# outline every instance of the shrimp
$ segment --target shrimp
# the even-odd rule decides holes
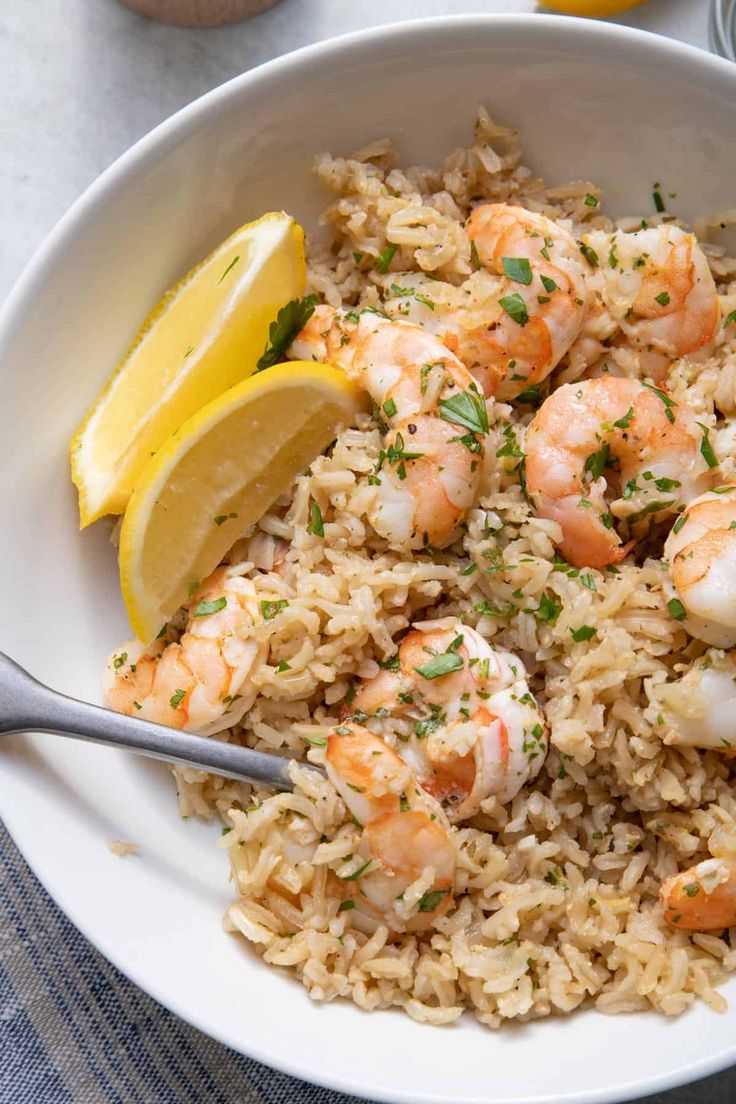
[[[383,740],[358,724],[348,723],[337,727],[328,739],[325,761],[328,776],[362,829],[360,855],[365,861],[347,884],[355,906],[369,921],[385,923],[394,930],[427,930],[449,909],[454,893],[457,851],[447,820],[439,804],[417,784],[415,774]]]
[[[109,658],[104,675],[104,687],[108,704],[116,711],[173,727],[210,735],[236,724],[253,704],[257,691],[248,681],[263,658],[263,648],[252,636],[258,610],[255,588],[250,580],[229,573],[229,568],[218,568],[200,587],[192,598],[187,627],[179,642],[167,642],[165,633],[147,649],[138,640],[126,644]]]
[[[727,484],[702,495],[690,502],[685,511],[676,521],[665,543],[664,554],[668,563],[672,590],[685,611],[684,626],[691,635],[717,647],[730,648],[736,645],[736,590],[733,583],[736,566],[736,484]]]
[[[498,303],[501,309],[496,324],[469,332],[457,331],[454,341],[449,333],[444,339],[481,383],[485,394],[507,400],[538,384],[550,374],[578,336],[586,316],[589,292],[579,246],[568,232],[545,216],[507,204],[484,204],[473,209],[466,225],[467,234],[480,264],[504,279]]]
[[[655,695],[664,715],[669,730],[664,740],[665,744],[716,750],[728,757],[736,756],[736,664],[733,654],[711,652],[696,661],[676,680],[656,686]]]
[[[609,311],[628,338],[646,353],[659,352],[669,361],[698,352],[714,340],[719,322],[720,308],[715,283],[705,256],[693,235],[672,224],[663,224],[631,233],[592,231],[582,239],[597,269],[592,281]]]
[[[376,531],[396,547],[411,549],[446,544],[478,494],[488,417],[484,400],[468,370],[435,336],[409,323],[389,319],[369,310],[340,312],[324,306],[318,307],[289,350],[293,357],[329,362],[343,368],[348,375],[359,378],[374,401],[385,432],[377,471],[371,478],[376,490],[367,516]]]
[[[413,767],[423,788],[440,801],[451,822],[456,823],[476,815],[485,799],[494,795],[502,804],[510,801],[527,781],[539,774],[547,750],[544,719],[528,689],[523,663],[510,653],[496,650],[476,631],[458,622],[449,628],[413,630],[401,641],[395,670],[385,670],[358,688],[350,708],[361,718],[371,714],[404,718],[412,723],[412,732],[400,745],[400,756]]]
[[[645,516],[673,512],[707,488],[710,481],[708,464],[701,450],[703,435],[690,411],[670,398],[665,392],[631,379],[606,377],[560,387],[541,405],[526,435],[526,485],[540,515],[557,522],[562,530],[559,546],[566,559],[576,567],[601,567],[621,561],[631,546],[623,545],[613,526],[613,514],[633,524]],[[604,494],[613,480],[620,482],[620,495],[610,510]]]
[[[673,927],[688,931],[713,931],[736,926],[736,861],[725,858],[709,858],[686,870],[665,879],[659,892],[665,910],[664,917],[666,922]]]

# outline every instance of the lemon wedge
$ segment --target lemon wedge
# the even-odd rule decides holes
[[[158,451],[138,478],[123,519],[119,551],[121,587],[133,632],[145,644],[154,638],[167,619],[186,601],[194,586],[212,572],[245,528],[257,521],[300,472],[334,440],[339,425],[351,423],[357,411],[370,407],[366,395],[337,368],[311,362],[291,362],[261,372],[224,393],[183,424]]]
[[[182,423],[210,401],[251,374],[266,344],[269,326],[282,306],[303,293],[305,281],[303,232],[297,223],[285,213],[270,213],[236,231],[162,298],[143,324],[129,352],[82,422],[71,443],[72,478],[78,490],[82,528],[106,513],[122,513],[139,476],[153,454]]]

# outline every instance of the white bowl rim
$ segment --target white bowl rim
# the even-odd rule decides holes
[[[78,227],[113,187],[136,174],[169,143],[206,124],[207,112],[216,110],[235,88],[243,88],[286,69],[295,62],[323,60],[365,43],[413,37],[419,31],[495,26],[513,29],[529,24],[554,39],[570,41],[571,36],[600,40],[616,38],[645,52],[678,61],[690,61],[733,83],[736,94],[736,69],[733,62],[695,46],[656,33],[611,22],[547,13],[484,13],[425,17],[380,25],[335,36],[305,46],[253,67],[196,98],[162,121],[116,158],[79,196],[33,252],[0,309],[0,371],[6,351],[47,273],[71,242]],[[280,1049],[250,1049],[247,1040],[233,1038],[223,1031],[215,1031],[199,1018],[196,1009],[177,1006],[107,940],[104,933],[91,930],[76,903],[57,890],[52,894],[42,873],[35,868],[11,824],[6,823],[10,836],[42,885],[76,928],[114,967],[157,1002],[209,1037],[245,1056],[295,1078],[355,1097],[356,1085],[328,1071],[321,1072],[318,1080]],[[736,1063],[736,1041],[731,1048],[691,1064],[686,1070],[665,1071],[628,1085],[568,1094],[564,1104],[619,1104],[690,1083],[719,1072]],[[379,1098],[389,1104],[444,1104],[446,1096],[421,1096],[398,1086]],[[525,1097],[525,1104],[550,1104],[549,1096]]]

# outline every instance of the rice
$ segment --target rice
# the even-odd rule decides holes
[[[699,998],[717,1012],[726,1007],[717,987],[736,966],[731,935],[691,934],[665,926],[657,895],[662,878],[713,855],[736,854],[736,807],[728,762],[715,753],[667,745],[655,688],[705,651],[667,613],[662,560],[624,561],[617,574],[556,563],[555,523],[536,517],[523,495],[513,449],[532,413],[497,401],[490,409],[491,426],[481,495],[457,544],[434,555],[398,554],[377,537],[368,523],[365,475],[376,465],[381,437],[368,416],[360,416],[233,550],[229,560],[253,581],[259,600],[288,603],[255,630],[268,648],[268,661],[254,674],[259,696],[240,726],[216,737],[291,757],[294,793],[276,794],[192,770],[177,770],[182,814],[223,818],[236,898],[224,920],[270,964],[288,967],[316,1000],[350,999],[366,1010],[400,1006],[416,1021],[451,1024],[467,1009],[489,1027],[593,1006],[609,1015],[651,1009],[677,1015]],[[522,658],[550,728],[550,750],[540,776],[505,807],[489,798],[479,816],[453,830],[460,850],[455,904],[429,933],[396,935],[381,924],[371,936],[357,930],[338,886],[356,870],[360,829],[329,782],[297,761],[322,762],[325,740],[354,681],[374,676],[410,624],[445,617],[458,619]],[[309,289],[334,306],[379,304],[391,278],[372,265],[390,253],[391,270],[431,275],[449,301],[461,284],[472,301],[482,302],[486,274],[474,272],[463,222],[477,200],[512,201],[561,221],[575,233],[614,225],[586,196],[602,196],[589,181],[549,188],[520,162],[519,137],[480,110],[473,146],[452,152],[440,168],[400,168],[391,142],[377,141],[350,157],[319,156],[316,175],[334,197],[324,214],[325,239],[311,244]],[[710,360],[678,362],[669,379],[674,394],[709,424],[736,411],[736,350],[723,329]],[[718,235],[736,216],[728,212],[699,225],[726,312],[736,307],[736,264],[718,244]],[[712,435],[725,477],[736,474],[729,426]],[[311,502],[320,505],[325,536],[307,530]],[[559,367],[551,386],[577,376],[569,357]],[[557,620],[539,618],[541,597],[559,605]],[[570,631],[584,624],[596,628],[591,640],[576,644]],[[432,882],[421,878],[406,892],[421,895]],[[288,543],[283,563],[275,560],[279,540]],[[376,729],[393,743],[395,725]],[[646,215],[650,225],[672,216]]]

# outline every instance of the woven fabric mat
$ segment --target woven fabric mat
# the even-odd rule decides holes
[[[5,830],[0,825],[0,1104],[357,1104],[355,1098],[320,1089],[275,1072],[211,1040],[148,997],[102,957],[64,916],[35,878]],[[736,1069],[687,1088],[649,1098],[648,1104],[733,1104],[736,1099]],[[489,1104],[493,1102],[492,1073],[489,1069]]]

